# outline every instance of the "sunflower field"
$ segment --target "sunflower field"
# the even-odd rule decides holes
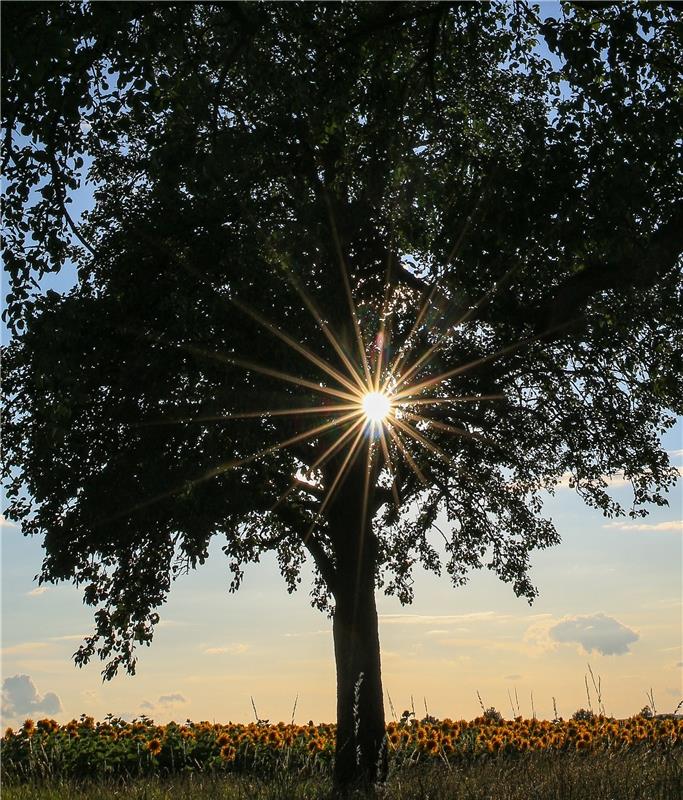
[[[191,773],[234,773],[268,775],[285,770],[311,774],[327,773],[334,754],[335,725],[327,724],[214,723],[206,721],[158,725],[145,716],[130,722],[109,715],[102,723],[85,715],[62,726],[53,719],[27,720],[18,730],[6,729],[1,744],[2,777],[13,781],[62,778],[168,776]],[[582,719],[548,721],[518,717],[509,721],[482,716],[471,721],[427,718],[418,721],[406,712],[400,720],[387,724],[387,746],[393,766],[401,768],[417,763],[457,763],[505,759],[512,760],[532,751],[616,754],[634,749],[664,752],[683,746],[683,718],[650,718],[641,714],[622,721],[595,714]]]

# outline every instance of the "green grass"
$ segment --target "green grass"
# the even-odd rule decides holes
[[[583,753],[528,753],[449,766],[442,762],[403,767],[391,773],[386,785],[373,792],[356,795],[358,800],[374,797],[380,800],[678,800],[683,794],[683,754],[674,750],[657,751],[647,748],[633,748],[626,751]],[[142,778],[123,781],[79,782],[60,779],[46,782],[3,783],[2,800],[183,800],[325,800],[332,797],[330,776],[325,774],[311,777],[283,771],[277,777],[261,780],[252,776],[203,774]]]

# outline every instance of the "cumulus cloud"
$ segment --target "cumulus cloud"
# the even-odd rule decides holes
[[[183,704],[187,703],[189,701],[180,693],[172,693],[160,696],[157,701],[159,705],[166,706],[170,705]]]
[[[189,702],[187,698],[181,693],[176,692],[163,695],[161,695],[155,703],[145,700],[141,702],[139,707],[145,711],[154,711],[161,712],[166,711],[179,705],[185,704]]]
[[[23,674],[6,678],[2,685],[2,716],[8,718],[43,714],[48,715],[54,715],[62,711],[61,699],[53,691],[41,696],[29,675]]]
[[[583,616],[566,617],[548,628],[548,634],[551,640],[561,643],[579,643],[586,653],[597,652],[603,655],[623,655],[629,652],[629,645],[639,640],[639,634],[614,618],[601,613]]]
[[[619,521],[614,521],[604,524],[602,527],[606,529],[611,529],[629,531],[672,531],[683,532],[683,520],[672,520],[656,523],[635,522]]]
[[[39,586],[27,592],[26,591],[26,596],[32,597],[36,597],[41,595],[47,592],[48,588],[43,586]]]

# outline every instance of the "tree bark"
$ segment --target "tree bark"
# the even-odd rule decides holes
[[[336,556],[335,604],[333,630],[337,679],[337,727],[334,777],[335,787],[342,795],[356,788],[365,788],[386,778],[387,753],[381,672],[378,621],[375,598],[377,543],[372,531],[371,520],[372,497],[364,503],[364,459],[356,466],[340,491],[328,517]]]

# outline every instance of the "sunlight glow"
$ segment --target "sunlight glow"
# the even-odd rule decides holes
[[[224,462],[186,482],[120,513],[128,514],[237,467],[245,466],[279,450],[304,444],[306,471],[293,473],[290,484],[269,509],[274,513],[290,495],[298,490],[320,498],[303,541],[306,546],[362,449],[367,447],[362,518],[362,526],[366,525],[371,483],[381,473],[397,509],[401,506],[407,467],[423,485],[428,485],[429,465],[435,458],[451,466],[454,458],[439,446],[446,433],[490,446],[496,443],[468,423],[452,424],[449,407],[455,409],[465,403],[505,400],[504,393],[458,395],[456,389],[445,382],[540,339],[540,335],[516,341],[498,350],[434,374],[425,374],[424,368],[432,362],[432,356],[444,347],[453,328],[461,326],[508,284],[512,270],[453,320],[440,332],[430,320],[433,312],[440,310],[440,281],[435,282],[424,299],[409,333],[392,343],[391,279],[392,257],[387,255],[386,281],[378,328],[368,341],[361,326],[331,202],[325,194],[329,222],[354,333],[346,344],[335,334],[297,276],[282,262],[283,272],[340,361],[335,365],[235,296],[228,302],[327,376],[328,380],[306,378],[229,354],[211,351],[187,342],[172,344],[197,357],[206,358],[267,376],[329,398],[324,402],[312,400],[304,405],[256,410],[227,409],[221,414],[143,420],[140,425],[229,423],[237,419],[318,418],[319,423],[262,449]],[[302,478],[331,462],[335,456],[334,475],[321,484]],[[418,347],[419,333],[425,329],[431,333],[429,347]],[[463,241],[467,224],[446,263],[450,262]],[[335,430],[338,436],[321,438],[321,434]]]
[[[389,398],[385,393],[374,391],[364,394],[362,402],[363,410],[368,420],[375,422],[381,422],[387,417],[391,409],[391,403]]]

